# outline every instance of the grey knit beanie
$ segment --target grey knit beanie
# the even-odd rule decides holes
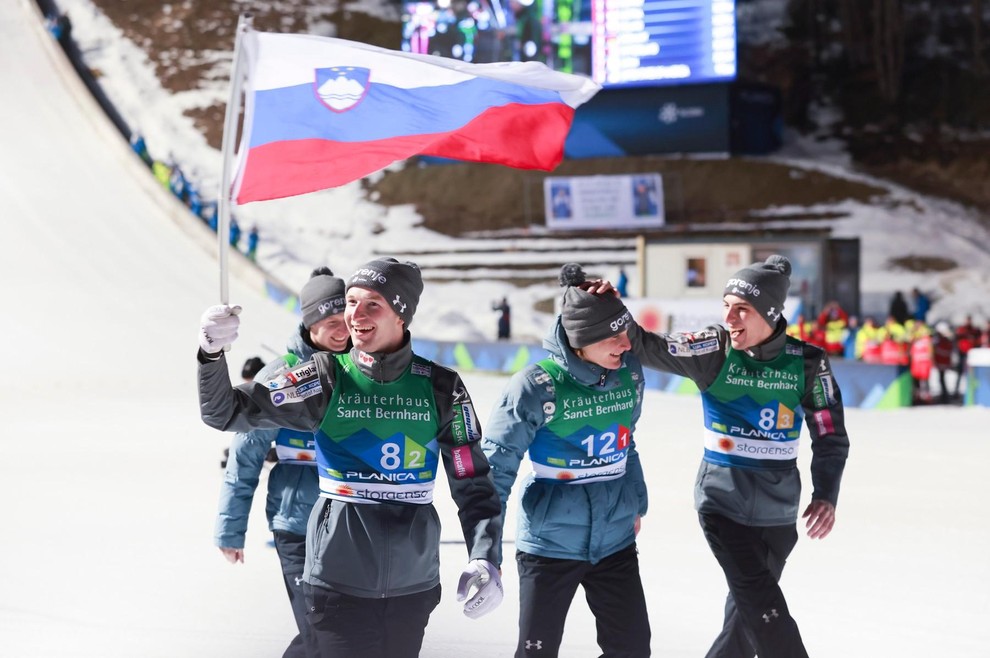
[[[561,270],[559,277],[560,286],[565,287],[561,312],[561,321],[569,343],[573,349],[580,349],[620,333],[627,328],[632,319],[631,315],[622,302],[612,294],[594,295],[576,286],[586,281],[586,276],[579,264],[567,263]]]
[[[790,284],[791,264],[786,257],[779,255],[771,255],[762,263],[755,263],[738,271],[727,282],[722,297],[732,294],[739,297],[750,303],[771,327],[775,327],[782,313]]]
[[[394,257],[369,261],[350,276],[346,288],[358,287],[377,292],[390,304],[392,309],[402,320],[408,329],[414,315],[424,287],[421,273],[417,265],[408,261],[400,263]]]
[[[344,294],[344,281],[340,278],[333,276],[333,272],[327,266],[313,270],[309,279],[303,287],[300,296],[300,302],[303,319],[303,326],[308,330],[316,323],[326,318],[344,311],[346,304]]]

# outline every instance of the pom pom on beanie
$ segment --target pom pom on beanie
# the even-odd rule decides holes
[[[343,312],[345,308],[344,287],[344,281],[340,278],[334,276],[332,270],[326,266],[314,269],[300,294],[300,304],[303,317],[303,326],[308,330],[316,323],[333,315]]]

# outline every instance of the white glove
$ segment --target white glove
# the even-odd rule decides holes
[[[201,317],[199,336],[199,346],[205,354],[218,354],[233,342],[238,336],[240,306],[215,305],[208,308]]]
[[[461,574],[458,584],[457,593],[457,601],[464,601],[472,587],[477,587],[477,592],[464,603],[464,614],[470,618],[475,619],[485,615],[494,610],[501,602],[503,598],[503,589],[498,570],[491,562],[481,559],[476,559],[471,561]]]

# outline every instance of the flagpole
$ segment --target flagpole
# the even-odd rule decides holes
[[[229,97],[227,102],[221,148],[223,158],[220,178],[217,209],[218,217],[217,225],[220,284],[220,300],[222,304],[229,304],[229,287],[228,264],[231,191],[231,173],[234,145],[236,139],[238,119],[240,112],[243,81],[242,69],[243,65],[242,48],[243,36],[252,28],[253,20],[251,14],[246,13],[240,15],[236,29]]]

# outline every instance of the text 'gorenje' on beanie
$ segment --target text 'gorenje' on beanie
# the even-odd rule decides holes
[[[790,284],[791,265],[789,260],[781,255],[771,255],[762,263],[755,263],[738,271],[728,280],[722,295],[734,295],[743,299],[751,304],[771,327],[775,327],[782,313]]]
[[[611,294],[594,295],[576,286],[586,281],[586,277],[580,265],[569,262],[562,267],[559,277],[559,282],[562,287],[566,287],[563,297],[561,313],[561,321],[571,348],[580,349],[620,333],[626,329],[632,318],[625,306],[618,298]]]
[[[316,323],[326,318],[344,312],[346,305],[345,294],[345,283],[341,278],[333,276],[333,272],[327,266],[314,269],[300,294],[300,304],[303,317],[303,326],[308,330]]]
[[[358,287],[374,291],[381,295],[408,328],[415,313],[419,300],[424,288],[421,272],[416,264],[408,261],[399,263],[395,258],[385,258],[371,261],[362,266],[350,276],[345,289]]]

